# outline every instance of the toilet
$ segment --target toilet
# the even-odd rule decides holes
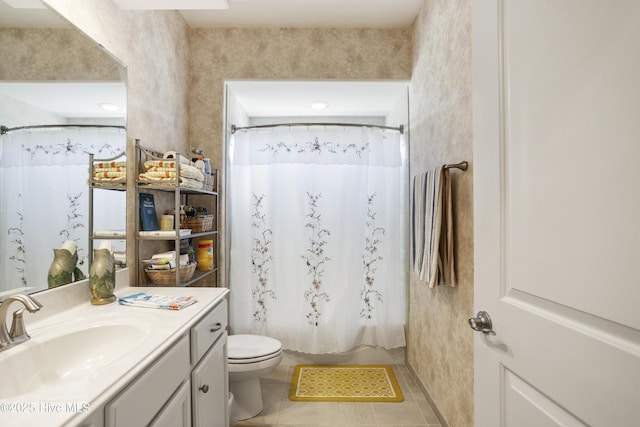
[[[237,421],[254,417],[262,411],[263,405],[259,378],[270,372],[278,366],[283,357],[281,343],[277,340],[269,337],[258,335],[239,335],[229,335],[227,344],[228,360],[229,389],[233,396],[234,401],[232,410]]]

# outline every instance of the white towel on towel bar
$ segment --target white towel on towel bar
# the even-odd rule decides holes
[[[419,279],[428,283],[431,288],[441,284],[448,284],[452,286],[456,284],[453,250],[453,222],[451,192],[450,173],[443,165],[436,168],[415,176],[413,184],[412,211],[412,253],[413,269],[418,275]]]

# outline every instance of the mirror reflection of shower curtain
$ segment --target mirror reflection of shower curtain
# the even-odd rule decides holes
[[[230,144],[230,189],[231,247],[230,252],[231,324],[233,333],[259,333],[279,339],[285,349],[314,354],[345,352],[363,344],[390,349],[405,346],[404,325],[406,316],[407,168],[405,140],[398,132],[366,127],[310,126],[244,130],[235,132]]]
[[[0,137],[0,178],[1,182],[0,227],[0,290],[31,291],[47,289],[47,273],[53,258],[53,249],[61,247],[65,240],[74,240],[78,246],[78,266],[86,275],[88,271],[87,259],[88,229],[88,187],[89,153],[93,152],[97,158],[108,158],[124,150],[126,145],[126,131],[116,128],[91,128],[58,127],[40,129],[36,128],[12,131]],[[126,224],[125,197],[124,192],[94,191],[95,210],[94,223],[102,229],[124,229]]]

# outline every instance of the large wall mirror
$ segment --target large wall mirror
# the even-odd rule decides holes
[[[0,299],[11,293],[32,293],[60,285],[48,279],[48,273],[55,257],[55,249],[72,248],[77,255],[72,282],[87,276],[89,268],[89,218],[93,219],[93,230],[117,233],[124,232],[126,224],[126,196],[124,191],[95,190],[93,194],[93,209],[89,209],[89,152],[99,159],[113,158],[126,149],[126,68],[100,46],[51,10],[32,1],[0,0],[0,124],[3,128],[0,137]],[[118,259],[125,259],[126,242],[122,240],[94,241],[94,246],[104,244],[113,245]],[[117,172],[116,167],[106,174]]]

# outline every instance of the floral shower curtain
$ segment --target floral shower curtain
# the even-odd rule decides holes
[[[230,145],[230,196],[231,240],[230,261],[231,323],[234,333],[259,333],[279,339],[285,349],[316,354],[345,352],[363,344],[391,349],[404,346],[405,304],[407,216],[406,206],[407,168],[404,139],[398,132],[366,127],[309,126],[243,130],[235,133]]]
[[[57,127],[53,128],[36,128],[12,131],[0,137],[0,290],[33,291],[47,288],[47,273],[53,258],[53,248],[59,248],[67,240],[74,240],[78,246],[78,266],[86,275],[88,271],[87,259],[88,229],[88,185],[89,153],[94,153],[97,158],[106,158],[114,156],[124,150],[126,145],[126,133],[123,129],[111,128]],[[98,191],[94,192],[94,223],[96,227],[104,230],[125,228],[125,192]]]

